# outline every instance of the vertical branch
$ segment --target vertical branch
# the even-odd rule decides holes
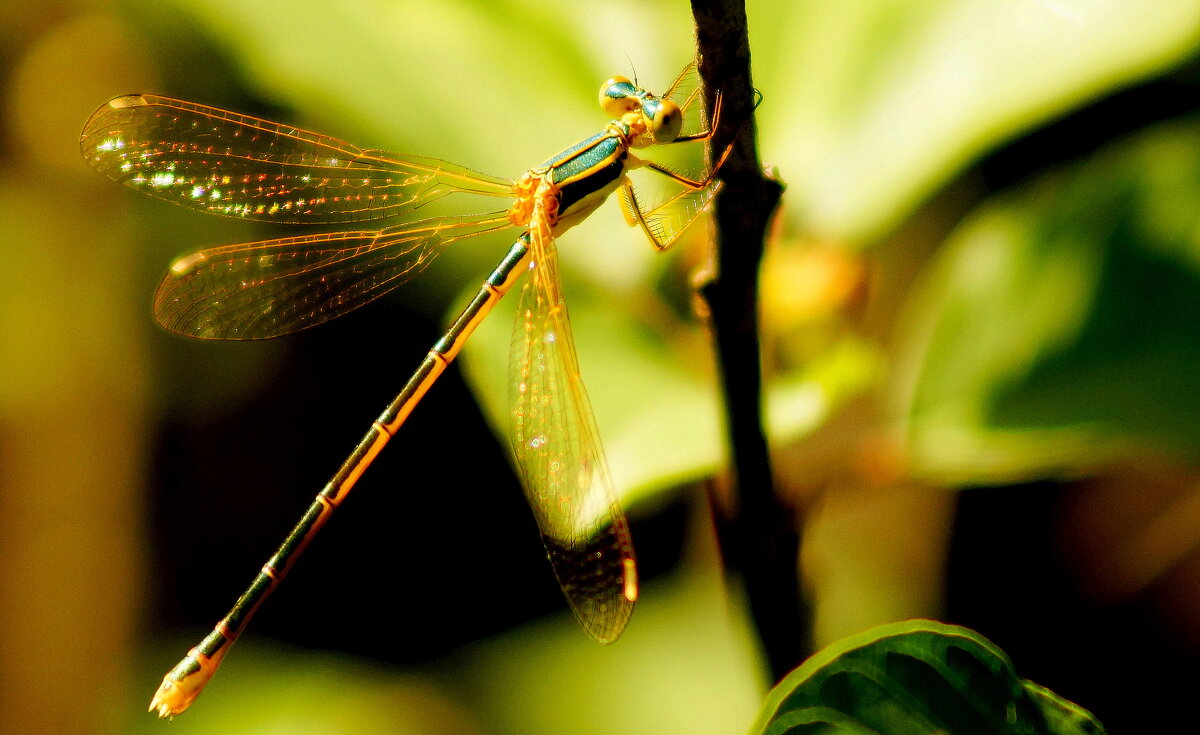
[[[763,175],[756,148],[756,130],[753,117],[755,93],[750,78],[750,55],[744,6],[742,0],[691,0],[697,31],[699,67],[711,105],[714,91],[722,92],[722,112],[709,155],[719,155],[733,139],[735,143],[719,174],[724,186],[716,200],[716,253],[713,279],[700,290],[709,306],[727,418],[736,507],[718,513],[719,541],[728,565],[742,577],[752,616],[776,682],[796,666],[807,652],[809,619],[802,607],[797,570],[798,533],[792,510],[784,506],[774,493],[769,455],[761,420],[762,390],[758,320],[757,276],[769,219],[780,198],[783,186]]]

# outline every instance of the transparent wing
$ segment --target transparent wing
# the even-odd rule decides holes
[[[670,176],[693,180],[694,184],[688,185],[678,178],[664,189],[661,178],[653,179],[648,197],[636,191],[628,177],[620,188],[622,209],[629,224],[642,226],[650,239],[660,250],[669,247],[709,204],[722,185],[715,180],[700,184],[709,178],[707,171],[694,173],[696,158],[700,149],[693,146],[660,146],[651,166]],[[703,87],[695,63],[689,63],[661,96],[677,102],[685,113],[682,134],[702,136],[709,130],[702,97]],[[707,138],[697,137],[683,142],[693,143]]]
[[[361,149],[338,139],[233,112],[159,96],[129,95],[115,98],[97,110],[85,124],[80,143],[82,154],[93,166],[115,180],[157,198],[210,213],[245,219],[294,223],[343,223],[365,221],[394,215],[455,191],[511,197],[511,181],[488,176],[434,158]]]
[[[679,105],[684,116],[684,124],[680,134],[688,135],[707,129],[708,121],[703,102],[703,86],[695,62],[690,62],[680,73],[672,83],[660,96],[665,99],[670,99]]]
[[[691,99],[696,91],[701,86],[697,67],[694,61],[687,64],[668,87],[659,95],[665,99],[671,99],[683,107],[686,101]]]
[[[626,519],[618,503],[606,465],[591,410],[580,376],[565,305],[561,294],[556,257],[550,232],[543,218],[530,231],[533,266],[521,292],[511,354],[514,404],[511,411],[513,451],[529,504],[533,510],[558,581],[580,623],[589,634],[602,643],[613,642],[624,629],[637,595],[636,565]]]
[[[257,339],[279,336],[313,326],[345,314],[383,295],[418,273],[451,241],[511,227],[505,212],[485,215],[435,218],[403,226],[371,231],[324,233],[223,246],[197,252],[177,259],[158,286],[154,301],[155,318],[167,329],[187,336],[209,339]]]
[[[645,211],[641,209],[641,201],[628,179],[621,189],[621,206],[630,225],[643,225],[651,241],[660,249],[666,249],[694,222],[709,204],[722,185],[720,181],[715,180],[708,185],[698,189],[684,188]]]

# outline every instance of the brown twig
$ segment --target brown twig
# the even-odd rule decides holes
[[[718,89],[722,96],[721,116],[710,152],[722,153],[731,140],[737,139],[719,174],[724,185],[715,202],[716,242],[715,273],[700,290],[709,307],[725,404],[736,499],[734,509],[718,510],[720,542],[727,564],[742,577],[750,607],[774,679],[778,681],[807,654],[809,621],[800,596],[797,569],[798,532],[793,512],[779,501],[773,490],[770,460],[761,421],[762,386],[759,355],[757,275],[769,221],[782,193],[782,185],[764,176],[757,154],[753,114],[755,93],[750,78],[750,55],[744,6],[740,0],[691,0],[697,35],[699,69],[710,98]]]

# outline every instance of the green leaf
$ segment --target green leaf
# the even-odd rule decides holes
[[[990,0],[935,0],[899,3],[892,0],[873,1],[752,3],[748,9],[754,55],[754,83],[765,95],[756,115],[763,159],[773,163],[787,183],[791,212],[803,212],[806,227],[822,237],[868,242],[904,220],[914,206],[982,153],[1022,131],[1036,127],[1078,105],[1176,64],[1193,52],[1200,33],[1200,5],[1191,0],[1119,0],[1101,3],[1053,0],[1034,2],[994,2]]]
[[[1192,53],[1200,33],[1200,6],[1192,0],[1153,0],[994,2],[990,0],[858,0],[850,3],[775,1],[749,4],[755,83],[765,97],[756,114],[762,153],[789,183],[790,213],[803,213],[806,227],[824,236],[864,242],[902,221],[922,199],[987,149],[1097,96],[1161,71]],[[485,171],[513,176],[602,124],[593,102],[600,81],[619,72],[658,86],[694,56],[693,23],[685,3],[547,3],[455,0],[417,6],[369,0],[351,2],[214,0],[204,3],[170,0],[171,10],[201,29],[231,56],[266,97],[304,113],[324,131],[367,145],[442,157]]]
[[[901,343],[905,345],[895,392],[915,472],[945,482],[973,483],[1075,474],[1134,452],[1170,452],[1192,457],[1200,455],[1200,393],[1194,386],[1194,366],[1200,363],[1200,208],[1200,119],[1158,127],[1115,146],[1086,163],[1052,175],[985,208],[951,238],[914,289],[904,317]]]
[[[1090,713],[1040,686],[1017,676],[1011,661],[999,648],[972,630],[925,620],[915,620],[881,626],[843,640],[822,650],[786,677],[768,695],[762,713],[752,732],[764,735],[842,733],[881,735],[1096,735],[1106,730]]]

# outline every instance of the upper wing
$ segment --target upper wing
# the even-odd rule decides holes
[[[626,518],[618,503],[606,465],[591,410],[579,373],[570,327],[560,288],[556,255],[548,227],[536,217],[530,235],[533,269],[521,292],[511,353],[514,403],[511,414],[513,451],[528,501],[533,510],[558,581],[583,628],[602,644],[615,640],[624,629],[637,595],[636,567]]]
[[[157,198],[215,214],[248,219],[294,223],[341,223],[371,220],[393,215],[454,191],[511,197],[511,181],[488,176],[434,158],[361,149],[338,139],[233,112],[154,95],[127,95],[110,100],[88,119],[80,139],[81,152],[90,163],[111,178]]]
[[[634,191],[631,181],[627,177],[621,188],[622,209],[629,225],[641,225],[653,243],[660,249],[668,248],[708,205],[722,186],[716,179],[702,186],[687,185],[677,177],[682,177],[700,182],[708,178],[707,172],[698,176],[685,169],[681,172],[678,161],[658,161],[650,164],[660,172],[676,178],[676,184],[685,184],[673,193],[665,196],[659,191],[653,191],[651,196],[657,201],[651,205]],[[696,65],[693,61],[686,66],[661,96],[678,103],[685,117],[681,136],[705,136],[690,138],[687,143],[705,139],[710,125],[704,110],[703,87]],[[681,146],[662,146],[677,150]]]
[[[708,121],[703,102],[703,85],[695,62],[689,62],[671,84],[660,96],[664,99],[670,99],[679,105],[684,116],[684,124],[680,135],[688,135],[707,129]]]
[[[154,301],[155,318],[166,328],[188,336],[210,339],[254,339],[274,337],[307,328],[342,315],[385,294],[418,273],[448,242],[512,226],[504,212],[464,217],[442,217],[382,230],[326,233],[223,246],[201,251],[177,259],[159,284]]]

